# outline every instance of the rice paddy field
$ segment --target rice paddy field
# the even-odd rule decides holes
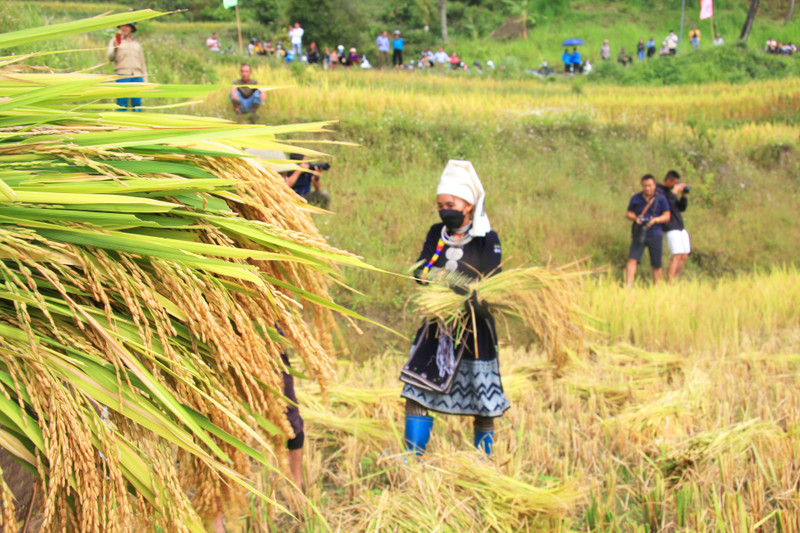
[[[291,86],[269,93],[263,116],[289,121],[338,119],[330,139],[357,145],[315,145],[333,156],[333,169],[322,178],[334,195],[332,215],[315,218],[327,238],[391,272],[403,272],[416,258],[424,231],[435,219],[432,196],[439,172],[449,157],[475,161],[490,194],[489,213],[503,240],[508,265],[561,264],[580,258],[608,273],[587,278],[581,288],[580,306],[590,318],[586,352],[558,371],[526,333],[513,329],[500,352],[501,370],[512,407],[500,420],[492,460],[479,456],[471,447],[472,420],[438,415],[426,457],[402,463],[403,406],[397,380],[409,342],[365,326],[366,335],[351,336],[328,396],[301,385],[300,404],[309,426],[306,469],[308,503],[299,522],[280,516],[265,529],[312,531],[792,531],[800,530],[799,292],[795,242],[800,226],[791,206],[797,197],[798,79],[680,87],[629,87],[494,79],[399,73],[315,72],[257,67],[255,76],[270,86]],[[687,215],[695,252],[687,276],[674,286],[654,287],[644,280],[632,292],[622,289],[619,274],[629,244],[623,207],[644,171],[660,175],[674,166],[697,185]],[[415,328],[407,303],[415,288],[405,279],[348,271],[347,279],[361,293],[341,295],[359,310],[409,335]],[[227,103],[223,94],[196,106],[201,112],[225,116]],[[775,218],[782,220],[780,233],[767,228]]]
[[[356,253],[389,274],[344,268],[346,288],[335,289],[336,300],[408,337],[417,325],[408,305],[416,287],[405,275],[417,257],[425,232],[436,219],[433,194],[444,164],[451,158],[472,160],[488,192],[487,211],[503,243],[506,266],[559,265],[577,261],[600,273],[582,277],[576,301],[588,323],[581,350],[558,368],[518,325],[503,331],[499,357],[505,390],[513,406],[498,422],[493,456],[489,459],[473,450],[471,419],[436,415],[427,455],[403,461],[403,406],[398,378],[410,340],[369,324],[346,328],[338,347],[337,374],[324,391],[310,380],[298,379],[299,405],[306,422],[305,497],[299,498],[270,470],[253,467],[251,481],[282,506],[267,505],[254,497],[244,511],[226,514],[227,531],[383,532],[650,531],[800,532],[800,273],[798,269],[800,166],[800,78],[676,86],[618,86],[577,78],[551,81],[492,75],[292,69],[254,62],[254,78],[270,90],[258,120],[271,125],[336,120],[325,134],[298,133],[290,140],[328,154],[333,168],[322,177],[333,196],[331,212],[312,215],[329,244]],[[643,173],[660,176],[675,167],[693,187],[686,217],[694,249],[685,275],[671,286],[651,286],[645,265],[633,290],[625,291],[620,280],[630,236],[623,212]],[[185,113],[233,119],[225,87],[183,109]],[[203,81],[237,79],[236,65],[212,61],[199,67]],[[106,36],[91,35],[80,46],[102,43]]]

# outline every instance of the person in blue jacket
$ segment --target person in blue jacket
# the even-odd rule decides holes
[[[582,72],[582,60],[580,52],[574,46],[571,58],[571,64],[573,72]]]
[[[568,48],[565,48],[562,57],[562,61],[564,64],[564,73],[572,73],[572,59],[573,57]]]
[[[473,417],[475,448],[491,455],[494,438],[494,419],[502,415],[511,405],[504,393],[500,377],[495,322],[485,301],[480,301],[476,292],[467,297],[468,291],[462,286],[453,284],[452,289],[465,297],[465,312],[475,317],[459,340],[454,341],[455,335],[450,326],[435,320],[426,320],[417,332],[406,363],[399,379],[405,383],[401,394],[406,400],[405,442],[407,450],[420,455],[426,450],[433,422],[427,411]],[[484,189],[471,163],[467,161],[450,160],[443,172],[436,196],[441,222],[433,225],[428,231],[418,262],[420,266],[415,277],[422,283],[436,275],[437,271],[456,272],[470,278],[490,276],[500,272],[501,250],[498,234],[493,231],[484,210]]]
[[[403,67],[403,57],[404,41],[400,34],[400,30],[395,30],[393,42],[392,41],[393,53],[392,62],[394,67]]]

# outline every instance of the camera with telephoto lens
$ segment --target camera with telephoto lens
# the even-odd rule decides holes
[[[683,189],[684,194],[685,193],[689,193],[690,192],[692,187],[689,185],[685,185]]]
[[[637,227],[637,232],[636,237],[640,245],[641,244],[645,244],[647,237],[648,229],[646,226],[653,217],[647,216],[643,217],[639,217],[640,222],[641,220],[641,225]]]
[[[330,169],[331,165],[327,162],[322,162],[324,163],[309,163],[309,169],[319,172],[322,171],[326,171]]]

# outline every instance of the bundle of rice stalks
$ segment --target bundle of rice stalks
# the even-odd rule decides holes
[[[398,486],[364,494],[356,506],[346,510],[350,523],[345,526],[360,531],[382,531],[388,528],[401,531],[510,531],[553,530],[553,525],[568,514],[580,500],[581,494],[569,485],[542,484],[523,476],[506,474],[500,468],[478,458],[475,454],[451,452],[445,455],[429,454],[425,460],[403,468],[398,479]]]
[[[200,95],[214,89],[113,83],[109,76],[32,73],[11,56],[0,59],[0,438],[0,446],[36,476],[40,488],[43,530],[132,530],[203,531],[202,519],[243,506],[251,462],[275,470],[292,430],[285,416],[281,353],[290,346],[302,362],[303,371],[323,384],[333,373],[332,338],[334,314],[356,316],[333,302],[327,292],[340,264],[364,266],[356,257],[328,246],[316,230],[305,207],[272,168],[244,155],[240,147],[286,150],[276,135],[297,131],[324,131],[324,125],[244,127],[216,119],[148,113],[108,113],[98,99],[147,95],[174,97]],[[0,35],[0,48],[42,38],[88,31],[157,16],[156,12],[140,11]],[[14,531],[14,510],[3,481],[4,526]]]
[[[500,273],[475,280],[466,276],[441,270],[428,277],[430,283],[419,290],[412,300],[418,314],[425,318],[440,321],[450,326],[459,341],[466,328],[470,328],[475,322],[474,310],[469,304],[470,300],[486,303],[494,316],[518,322],[531,331],[557,369],[563,367],[570,355],[582,350],[584,335],[584,320],[575,302],[580,287],[579,279],[592,272],[569,265],[561,268],[529,267],[504,270]],[[455,286],[462,288],[460,295],[451,288]]]
[[[671,445],[666,454],[659,456],[658,461],[660,466],[666,475],[680,477],[687,468],[694,467],[698,468],[710,461],[716,460],[724,455],[741,455],[750,449],[760,441],[770,443],[775,443],[783,432],[778,425],[771,421],[761,421],[756,418],[721,428],[697,434],[675,445]]]

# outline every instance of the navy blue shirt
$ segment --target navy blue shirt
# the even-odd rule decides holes
[[[311,190],[311,186],[314,175],[308,172],[304,172],[299,175],[292,188],[295,192],[301,196],[305,196],[309,194]]]
[[[644,216],[652,218],[659,217],[664,213],[670,211],[668,201],[663,195],[656,193],[655,199]],[[627,210],[635,213],[639,217],[649,201],[645,199],[641,193],[636,193],[631,198]],[[662,226],[659,224],[655,224],[648,229],[647,236],[662,236]],[[634,221],[632,224],[632,233],[636,231],[636,227],[638,224]]]

